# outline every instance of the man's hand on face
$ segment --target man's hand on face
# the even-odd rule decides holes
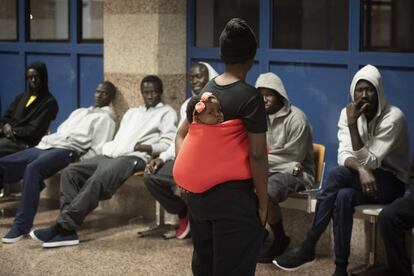
[[[362,191],[364,194],[368,196],[373,198],[377,198],[378,194],[375,176],[373,175],[372,171],[364,166],[361,166],[358,170]]]
[[[162,167],[164,163],[162,159],[158,158],[150,160],[150,162],[146,165],[145,172],[150,174],[154,174],[155,173]]]
[[[368,103],[365,103],[363,104],[361,99],[358,100],[353,102],[352,102],[347,105],[346,110],[347,115],[348,125],[355,124],[356,124],[358,119],[363,112],[364,112],[368,105]]]
[[[10,139],[14,141],[15,141],[14,131],[13,130],[11,125],[7,123],[3,126],[3,130],[2,128],[5,137]]]

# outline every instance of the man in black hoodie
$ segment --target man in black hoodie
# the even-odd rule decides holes
[[[46,65],[42,62],[34,62],[27,67],[26,74],[29,89],[28,91],[18,95],[6,111],[0,123],[0,157],[13,153],[38,144],[40,140],[47,132],[51,121],[54,120],[58,111],[58,105],[55,99],[48,89],[48,77]]]

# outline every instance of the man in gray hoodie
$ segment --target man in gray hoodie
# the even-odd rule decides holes
[[[284,232],[281,210],[279,203],[287,199],[289,193],[297,192],[306,188],[311,188],[314,181],[315,171],[315,167],[313,155],[313,143],[311,126],[307,119],[305,114],[298,108],[290,103],[282,81],[276,74],[269,72],[270,73],[261,74],[257,80],[255,85],[263,96],[265,105],[265,111],[267,115],[267,143],[269,151],[268,156],[269,167],[268,188],[269,201],[268,210],[268,223],[273,233],[274,239],[270,246],[263,246],[258,262],[263,263],[269,263],[277,256],[283,253],[290,241],[289,237]]]
[[[347,275],[347,270],[352,230],[354,207],[359,204],[370,203],[388,204],[404,194],[404,185],[408,182],[409,150],[409,140],[406,120],[400,109],[386,102],[381,81],[381,75],[377,68],[371,65],[367,65],[359,70],[355,75],[350,86],[352,101],[342,110],[338,125],[338,138],[339,142],[338,155],[338,167],[331,170],[324,185],[323,190],[317,202],[314,220],[305,240],[301,245],[278,257],[273,262],[279,267],[288,271],[295,270],[304,265],[309,264],[315,261],[315,249],[317,241],[326,229],[331,219],[333,220],[333,225],[335,260],[336,267],[333,276]]]

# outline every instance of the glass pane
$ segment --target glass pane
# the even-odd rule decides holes
[[[17,40],[17,6],[16,1],[18,0],[3,0],[1,1],[0,10],[0,40]]]
[[[212,1],[196,0],[196,18],[195,41],[195,47],[219,47],[219,37],[225,25],[231,18],[238,17],[244,19],[251,27],[255,33],[258,41],[259,41],[259,1],[255,0],[216,0]]]
[[[334,1],[324,0],[273,0],[272,17],[271,48],[301,49],[316,50],[347,50],[348,46],[348,0],[338,0]]]
[[[68,0],[30,0],[29,16],[30,22],[30,40],[69,40],[69,23],[68,19],[69,15],[69,11]]]
[[[82,0],[82,40],[95,40],[99,39],[99,40],[103,39],[103,10],[104,0]]]
[[[375,1],[365,0],[362,2],[361,15],[362,15],[361,22],[362,29],[361,34],[361,49],[364,51],[382,51],[405,52],[414,52],[414,1],[410,0],[387,0]]]

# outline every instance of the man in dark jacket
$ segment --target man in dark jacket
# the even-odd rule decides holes
[[[27,67],[26,76],[28,83],[28,91],[18,95],[6,111],[0,123],[0,157],[13,153],[38,144],[40,140],[47,132],[51,121],[54,120],[58,111],[58,105],[55,99],[48,89],[48,77],[46,65],[42,62],[34,62]]]

